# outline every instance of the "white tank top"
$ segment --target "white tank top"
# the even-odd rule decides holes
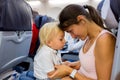
[[[81,49],[79,53],[79,57],[81,65],[80,69],[78,71],[79,73],[87,77],[92,78],[92,79],[97,80],[96,68],[95,67],[95,62],[94,49],[96,44],[96,40],[102,35],[107,32],[108,33],[113,34],[111,33],[110,32],[106,30],[102,30],[97,37],[92,45],[86,53],[83,52],[83,46]]]

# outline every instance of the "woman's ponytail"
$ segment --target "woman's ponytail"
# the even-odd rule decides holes
[[[101,28],[106,29],[104,26],[103,21],[101,17],[98,13],[94,7],[88,5],[82,6],[74,4],[69,4],[71,5],[66,6],[62,11],[59,16],[59,20],[60,22],[59,27],[63,30],[68,29],[66,28],[73,24],[77,24],[78,22],[76,18],[78,17],[76,16],[82,15],[86,17],[86,19],[90,20],[88,21],[93,21],[94,22],[101,27]]]
[[[84,8],[87,9],[88,9],[88,13],[89,13],[91,18],[95,23],[103,28],[105,28],[103,24],[103,20],[102,19],[99,15],[97,11],[96,11],[94,7],[93,9],[93,7],[88,5],[84,5]]]

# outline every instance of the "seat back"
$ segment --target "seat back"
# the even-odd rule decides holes
[[[31,41],[32,35],[31,27],[32,14],[30,6],[23,0],[0,0],[0,73],[2,73],[4,71],[13,67],[26,59],[28,55]]]
[[[112,69],[111,80],[120,80],[120,23],[119,21],[118,30],[116,41],[115,52],[114,56],[114,60]]]
[[[112,10],[117,21],[118,22],[119,22],[120,14],[120,0],[110,0],[110,6]]]
[[[118,28],[117,32],[118,30],[117,35],[116,42],[115,51],[114,60],[112,69],[111,80],[120,80],[120,0],[110,0],[110,6],[114,14],[117,21],[118,22],[119,22]]]
[[[46,23],[50,22],[55,21],[53,18],[45,15],[41,16],[43,15],[37,15],[34,20],[34,24],[32,28],[34,29],[32,29],[33,37],[32,35],[32,40],[30,48],[29,56],[32,58],[34,58],[34,57],[36,54],[37,50],[40,45],[40,42],[38,34],[39,35],[40,28]]]

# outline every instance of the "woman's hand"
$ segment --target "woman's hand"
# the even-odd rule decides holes
[[[80,67],[80,62],[79,61],[73,62],[66,61],[64,62],[63,63],[63,64],[68,66],[74,69],[77,69],[77,71]]]
[[[56,65],[55,68],[56,69],[54,73],[52,75],[48,76],[49,78],[54,79],[58,78],[62,78],[69,75],[72,71],[73,69],[68,66],[64,65]]]
[[[70,64],[73,62],[67,61],[66,61],[61,64],[65,65],[70,66]]]

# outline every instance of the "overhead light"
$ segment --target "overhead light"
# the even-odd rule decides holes
[[[65,4],[68,3],[66,4],[71,3],[83,3],[89,1],[87,0],[49,0],[49,3],[52,4]]]
[[[41,4],[42,3],[38,0],[33,1],[35,0],[31,1],[25,1],[32,6],[36,6]]]

